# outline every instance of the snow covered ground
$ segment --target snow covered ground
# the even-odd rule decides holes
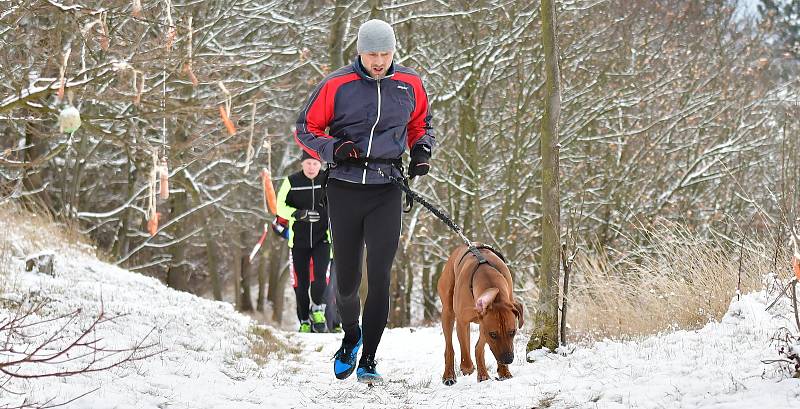
[[[3,298],[20,299],[25,295],[52,300],[47,314],[67,313],[81,307],[83,320],[88,323],[99,311],[101,297],[107,315],[127,314],[100,327],[98,334],[108,346],[127,347],[149,335],[165,351],[156,357],[100,372],[69,377],[14,381],[5,387],[23,394],[0,393],[0,408],[28,402],[60,402],[97,389],[65,407],[72,408],[447,408],[478,407],[517,408],[800,408],[800,380],[788,378],[774,366],[761,361],[778,357],[775,348],[769,338],[782,326],[790,327],[788,302],[765,312],[766,294],[749,294],[733,304],[724,319],[696,331],[679,331],[629,342],[599,342],[589,346],[580,346],[567,356],[551,354],[537,357],[535,364],[522,361],[527,332],[517,337],[517,359],[510,367],[514,379],[477,383],[474,375],[459,378],[456,385],[448,388],[439,382],[443,368],[443,340],[440,327],[387,329],[378,353],[379,369],[389,381],[385,385],[370,389],[351,378],[340,382],[333,377],[331,357],[339,345],[339,334],[300,334],[272,329],[276,336],[303,351],[273,356],[260,365],[251,350],[257,330],[253,322],[232,310],[231,305],[207,300],[169,289],[154,279],[126,271],[97,260],[85,246],[64,244],[57,248],[41,249],[14,234],[14,227],[0,219],[0,229],[13,244],[5,268]],[[40,250],[55,251],[55,277],[24,270],[24,256]],[[494,376],[495,362],[487,350],[490,374]],[[0,322],[8,313],[0,307]]]

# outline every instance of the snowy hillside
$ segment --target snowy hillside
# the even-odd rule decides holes
[[[333,334],[299,334],[259,327],[227,305],[168,289],[156,280],[126,271],[97,260],[85,245],[58,245],[54,248],[39,248],[24,238],[31,236],[9,221],[0,219],[2,248],[9,249],[4,274],[4,299],[21,300],[25,295],[52,300],[43,317],[81,310],[82,323],[89,322],[98,314],[101,298],[107,315],[126,315],[100,326],[96,335],[107,345],[124,349],[147,337],[165,351],[159,355],[106,371],[69,377],[13,381],[4,388],[21,394],[0,394],[0,406],[16,406],[26,402],[63,402],[95,389],[97,390],[65,406],[69,408],[439,408],[485,407],[510,408],[779,408],[800,407],[800,380],[786,378],[786,374],[760,361],[778,357],[769,338],[782,326],[791,327],[788,302],[765,312],[766,296],[762,293],[751,294],[734,303],[723,320],[696,331],[681,331],[650,337],[638,342],[602,342],[578,348],[568,356],[545,355],[532,364],[523,362],[525,335],[517,337],[517,359],[510,367],[514,379],[477,384],[474,376],[460,377],[456,385],[448,388],[440,383],[443,363],[443,340],[440,327],[387,329],[378,353],[380,370],[388,380],[386,385],[369,389],[352,378],[341,382],[332,377],[332,358],[341,336]],[[24,256],[43,249],[55,252],[55,276],[24,271]],[[270,333],[291,348],[282,352],[268,353]],[[489,353],[490,374],[494,375],[494,360]],[[7,319],[8,310],[0,310],[0,318]]]

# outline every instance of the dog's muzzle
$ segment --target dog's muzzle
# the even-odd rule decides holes
[[[503,364],[507,365],[513,363],[514,358],[514,354],[511,352],[507,352],[509,353],[502,354],[500,358],[499,359],[500,363]]]

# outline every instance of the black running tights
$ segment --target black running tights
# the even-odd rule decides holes
[[[312,248],[292,248],[290,252],[292,263],[291,267],[292,277],[292,285],[296,294],[297,314],[299,320],[304,321],[309,319],[309,286],[311,289],[311,299],[315,304],[319,305],[325,302],[324,296],[327,283],[327,275],[330,259],[330,245],[327,243],[320,243]],[[311,279],[310,262],[313,258],[313,282]]]
[[[334,255],[337,271],[337,303],[341,318],[346,341],[352,343],[357,342],[360,305],[359,290],[362,274],[361,259],[366,245],[367,257],[366,264],[367,270],[368,290],[362,317],[363,355],[374,355],[376,351],[388,319],[390,278],[393,261],[398,245],[401,226],[401,190],[392,184],[364,185],[330,179],[327,191]]]

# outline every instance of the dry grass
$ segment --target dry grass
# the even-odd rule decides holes
[[[43,209],[34,205],[30,202],[22,203],[14,201],[7,201],[0,204],[0,248],[6,245],[13,246],[10,242],[14,242],[14,253],[23,253],[14,255],[19,257],[47,249],[56,250],[65,246],[80,244],[87,249],[93,248],[89,239],[81,233],[75,221],[69,219],[57,220]]]
[[[556,396],[558,396],[554,393],[545,393],[543,397],[539,399],[539,403],[535,406],[534,405],[533,409],[543,409],[550,408],[556,400]]]
[[[268,327],[260,325],[251,325],[250,330],[249,337],[251,341],[251,345],[250,356],[259,366],[263,366],[270,362],[270,358],[275,357],[283,359],[286,354],[299,355],[302,350],[296,346],[290,346],[277,338]]]
[[[11,272],[15,265],[12,261],[46,250],[56,252],[70,246],[80,246],[81,250],[88,253],[97,253],[86,237],[81,234],[75,222],[67,221],[57,221],[45,210],[28,201],[23,202],[7,200],[0,203],[0,294],[14,291],[16,283]]]
[[[11,241],[7,239],[8,233],[5,231],[0,232],[0,294],[4,294],[12,288],[11,275],[12,261],[11,263],[12,254]],[[11,306],[5,306],[5,302],[0,296],[0,308],[7,308]]]
[[[680,226],[663,223],[648,232],[649,245],[641,248],[615,264],[604,254],[583,254],[576,261],[574,269],[577,280],[571,284],[568,317],[573,339],[628,338],[657,333],[664,330],[697,328],[722,317],[736,293],[739,267],[739,249],[726,250],[727,246],[720,241],[700,238]],[[772,268],[774,245],[753,244],[750,240],[742,258],[741,289],[744,293],[762,288],[762,279]],[[778,259],[788,260],[788,255]]]

